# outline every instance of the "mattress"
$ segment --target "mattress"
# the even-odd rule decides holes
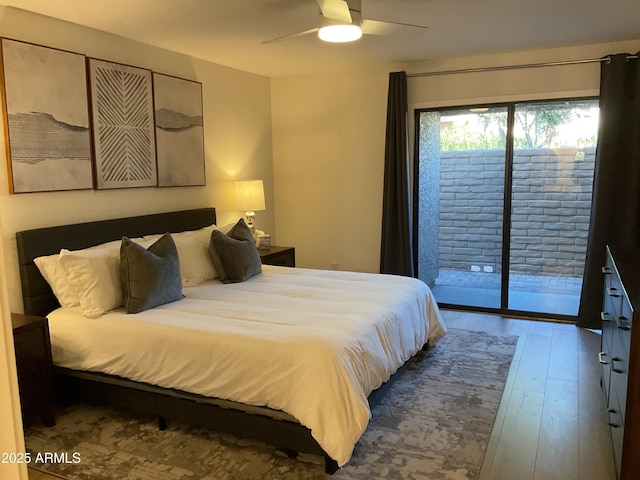
[[[432,343],[445,334],[446,329],[430,290],[423,282],[412,278],[386,275],[280,267],[264,265],[262,273],[242,283],[224,285],[214,280],[183,290],[185,299],[132,315],[116,309],[98,318],[88,319],[72,308],[61,308],[48,315],[54,364],[66,368],[105,373],[159,386],[284,411],[309,428],[319,445],[341,466],[348,462],[356,442],[364,432],[371,416],[367,396],[384,382],[428,341]]]

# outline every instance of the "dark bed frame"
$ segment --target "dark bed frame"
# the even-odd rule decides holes
[[[161,430],[165,428],[167,420],[183,422],[262,441],[281,449],[294,458],[300,451],[324,456],[326,471],[333,474],[338,468],[337,463],[322,450],[308,429],[287,413],[265,407],[257,407],[137,382],[114,376],[55,367],[56,389],[73,401],[85,401],[130,409],[158,417]],[[133,238],[151,234],[194,230],[216,223],[216,213],[214,207],[114,219],[22,231],[16,234],[19,265],[25,314],[45,316],[60,305],[33,261],[37,257],[58,253],[61,248],[76,250],[119,239],[125,236]],[[392,378],[368,397],[372,409],[407,365],[406,363]]]

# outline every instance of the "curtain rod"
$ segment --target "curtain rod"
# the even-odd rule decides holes
[[[407,78],[434,76],[467,73],[472,73],[519,69],[569,65],[592,63],[597,63],[605,61],[609,62],[611,57],[607,57],[576,60],[549,62],[540,63],[522,64],[500,66],[486,67],[470,68],[454,70],[449,70],[429,72],[413,73],[408,73]],[[629,55],[626,59],[638,59],[639,55]]]

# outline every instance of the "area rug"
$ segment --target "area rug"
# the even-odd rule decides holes
[[[372,412],[372,419],[365,433],[358,443],[350,462],[331,477],[335,479],[366,479],[465,480],[477,477],[498,408],[518,337],[493,336],[480,332],[450,329],[448,334],[432,348],[418,354]],[[312,455],[301,455],[295,460],[265,444],[190,426],[170,424],[165,431],[160,431],[154,417],[142,417],[113,409],[82,404],[73,406],[59,414],[55,428],[33,427],[26,432],[25,440],[32,459],[30,467],[71,480],[305,480],[327,479],[323,458]]]

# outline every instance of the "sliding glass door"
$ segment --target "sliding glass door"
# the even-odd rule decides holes
[[[554,316],[573,316],[577,314],[584,265],[589,219],[598,116],[597,99],[520,103],[420,111],[416,113],[415,214],[416,265],[419,277],[431,286],[437,301],[442,304],[496,311],[526,312]]]
[[[514,142],[511,197],[511,229],[509,249],[509,309],[529,312],[550,313],[562,315],[577,315],[583,275],[588,234],[598,120],[598,104],[594,99],[589,101],[547,102],[515,105]]]
[[[507,129],[507,108],[503,106],[423,112],[419,115],[420,162],[418,219],[418,276],[433,288],[439,302],[500,309],[502,269],[503,205],[504,193],[505,133]]]

